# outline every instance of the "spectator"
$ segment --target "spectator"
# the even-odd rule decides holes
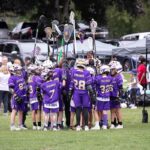
[[[143,88],[146,88],[147,86],[146,71],[147,73],[146,64],[146,59],[145,58],[141,58],[140,63],[138,66],[137,70],[138,76],[138,80],[140,84],[141,84]]]
[[[0,104],[2,100],[4,107],[4,115],[7,115],[8,106],[9,96],[9,91],[8,82],[10,75],[9,71],[8,70],[7,66],[3,65],[0,69]]]
[[[6,66],[7,66],[7,67],[11,65],[12,63],[8,61],[8,57],[6,56],[2,56],[2,60],[1,65]]]

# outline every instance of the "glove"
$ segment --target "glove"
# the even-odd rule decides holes
[[[96,103],[96,94],[92,94],[94,93],[90,94],[91,102],[94,106]]]
[[[96,102],[96,94],[92,88],[92,86],[91,85],[87,85],[87,89],[89,93],[91,100],[92,104],[94,105]]]
[[[21,104],[23,102],[22,98],[17,95],[15,96],[14,97],[15,101],[19,104]]]

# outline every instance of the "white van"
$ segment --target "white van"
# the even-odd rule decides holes
[[[150,36],[150,32],[144,32],[140,33],[137,33],[125,35],[121,37],[121,40],[140,40],[146,38],[148,36]]]

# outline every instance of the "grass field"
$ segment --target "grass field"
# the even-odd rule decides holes
[[[31,129],[32,127],[30,114],[28,117],[27,120],[27,125],[31,128],[27,131],[19,131],[11,132],[9,129],[9,117],[10,116],[6,117],[1,114],[0,115],[0,150],[92,150],[129,150],[150,150],[150,123],[146,124],[142,124],[141,122],[142,116],[142,110],[143,109],[139,108],[137,110],[123,109],[124,123],[124,129],[116,130],[112,130],[102,131],[104,130],[96,131],[91,131],[87,132],[83,131],[79,132],[69,130],[54,132],[50,131],[46,132],[42,131],[32,131]],[[150,115],[150,108],[148,108],[148,111]]]

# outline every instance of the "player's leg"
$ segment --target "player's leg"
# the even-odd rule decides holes
[[[38,123],[37,126],[37,130],[41,130],[42,129],[41,126],[41,110],[37,110],[36,117],[38,119],[36,119]]]
[[[44,126],[43,130],[46,131],[48,130],[48,124],[50,116],[50,109],[48,108],[43,108],[44,112],[43,115],[44,113]]]
[[[117,108],[116,113],[118,121],[118,125],[117,125],[116,129],[122,129],[123,128],[122,117],[122,113],[121,108]]]
[[[24,128],[23,125],[22,121],[23,117],[23,110],[19,110],[18,113],[18,124],[20,129],[22,130],[26,130],[28,128]]]
[[[63,103],[62,98],[60,98],[59,103],[59,109],[57,121],[57,125],[58,129],[63,129],[63,124],[62,126],[63,122]]]
[[[79,131],[81,130],[80,121],[81,117],[82,107],[77,107],[76,110],[76,119],[77,125],[76,130]]]
[[[36,130],[37,129],[36,118],[36,110],[32,110],[32,120],[33,126],[33,130]]]
[[[110,129],[114,129],[116,125],[116,117],[117,119],[116,115],[116,111],[113,107],[110,112],[111,112],[111,124]]]
[[[84,123],[84,127],[85,131],[88,131],[89,129],[88,124],[89,114],[88,109],[89,108],[85,107],[84,106],[83,111]]]
[[[12,109],[11,115],[10,118],[10,129],[11,131],[16,130],[15,124],[16,114],[17,110],[16,109]]]
[[[107,129],[108,125],[108,111],[107,110],[103,110],[102,112],[102,116],[103,124],[102,129]]]
[[[53,131],[57,131],[57,118],[58,116],[57,115],[58,113],[54,111],[51,111],[50,115],[51,121],[51,127]]]
[[[70,129],[74,130],[74,120],[76,109],[73,107],[71,107],[70,110]]]
[[[100,118],[100,105],[99,101],[96,101],[95,109],[94,113],[95,125],[92,129],[93,130],[100,130],[100,126],[99,123],[101,119]]]

